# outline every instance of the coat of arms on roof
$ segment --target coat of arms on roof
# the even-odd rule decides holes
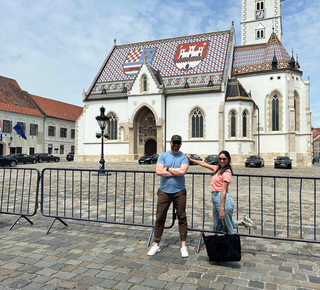
[[[201,63],[202,61],[206,56],[207,49],[208,45],[208,41],[200,41],[202,42],[197,42],[181,44],[179,46],[175,57],[174,62],[179,69],[184,70],[186,71],[195,67]]]
[[[128,55],[123,65],[124,71],[127,75],[133,76],[137,73],[141,66],[145,58],[148,64],[149,63],[150,63],[155,53],[156,49],[157,48],[139,48],[141,49],[132,50]]]

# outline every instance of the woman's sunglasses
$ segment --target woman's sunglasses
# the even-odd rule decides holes
[[[227,158],[218,158],[219,161],[223,161],[227,160]]]

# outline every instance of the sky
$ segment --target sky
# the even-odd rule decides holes
[[[115,39],[118,45],[225,30],[230,30],[233,20],[235,25],[237,46],[241,44],[241,0],[88,0],[0,0],[0,75],[16,80],[22,89],[39,96],[82,106],[82,92],[87,91],[112,47]],[[297,55],[305,82],[310,78],[310,109],[312,113],[312,127],[320,127],[320,100],[318,96],[320,89],[320,59],[318,55],[320,40],[320,23],[319,19],[320,7],[318,0],[285,0],[282,4],[282,27],[283,31],[282,42],[290,55]]]

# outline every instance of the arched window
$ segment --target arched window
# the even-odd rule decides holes
[[[257,34],[257,38],[260,38],[260,31],[258,29]]]
[[[275,94],[272,99],[272,131],[279,131],[279,99],[277,94]]]
[[[294,101],[295,117],[295,131],[300,131],[300,99],[298,94],[295,90],[294,95]]]
[[[242,127],[243,127],[242,129],[243,137],[247,137],[247,115],[248,115],[247,111],[245,111],[243,112],[242,121]]]
[[[109,113],[108,116],[109,117],[108,124],[108,128],[109,140],[117,140],[118,130],[118,122],[116,117],[114,113]]]
[[[145,75],[143,75],[142,80],[143,92],[146,92],[147,90],[147,76]]]
[[[230,114],[231,127],[231,131],[229,132],[231,132],[230,136],[232,137],[236,137],[236,113],[233,109]]]
[[[197,108],[192,112],[191,116],[192,120],[192,138],[202,138],[203,136],[203,116],[202,111],[198,108]]]

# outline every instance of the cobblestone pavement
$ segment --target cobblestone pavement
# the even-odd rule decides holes
[[[177,226],[165,231],[161,244],[162,250],[153,257],[147,256],[147,243],[151,228],[135,227],[79,221],[68,221],[67,227],[57,222],[48,235],[45,234],[52,219],[43,216],[38,212],[32,219],[34,226],[23,219],[9,232],[9,228],[16,218],[11,215],[0,215],[0,289],[132,289],[180,289],[184,290],[195,289],[320,289],[320,245],[312,243],[280,241],[242,237],[242,258],[240,262],[209,263],[203,242],[199,253],[195,252],[200,234],[189,231],[187,242],[190,256],[184,260],[180,255],[180,243]],[[234,166],[235,173],[252,173],[305,176],[320,176],[320,165],[316,164],[311,167],[295,168],[291,170],[276,170],[271,166],[259,169],[247,168],[240,166]],[[20,165],[19,167],[35,167],[41,170],[46,167],[73,168],[97,168],[98,164],[72,162],[63,161],[58,163],[45,163],[33,165]],[[154,170],[156,165],[137,165],[135,161],[120,164],[114,163],[106,164],[106,169],[123,169]],[[203,172],[200,166],[191,166],[189,171]]]

